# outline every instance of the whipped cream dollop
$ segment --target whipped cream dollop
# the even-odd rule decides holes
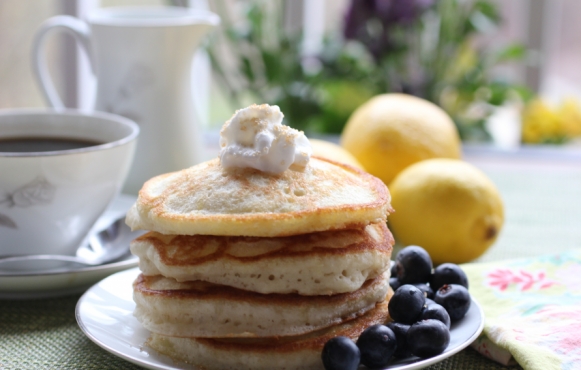
[[[312,149],[310,143],[303,132],[282,124],[283,115],[278,106],[271,106],[267,104],[259,105],[254,104],[246,108],[238,110],[230,120],[225,123],[220,133],[220,145],[221,149],[220,156],[221,165],[225,168],[253,168],[267,173],[279,174],[290,168],[291,170],[302,171],[306,167],[312,153]]]

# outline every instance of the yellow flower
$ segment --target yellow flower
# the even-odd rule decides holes
[[[572,98],[569,98],[564,100],[564,101],[561,105],[558,113],[562,121],[563,129],[563,133],[570,138],[576,137],[581,135],[581,112],[578,101]]]
[[[536,99],[530,102],[526,107],[523,113],[522,120],[522,141],[525,143],[537,144],[535,143],[562,143],[568,140],[581,135],[581,110],[578,102],[572,98],[568,98],[556,109],[551,107],[541,99]]]

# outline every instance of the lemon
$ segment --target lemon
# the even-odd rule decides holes
[[[436,265],[445,262],[462,263],[470,261],[482,255],[496,239],[504,222],[503,204],[499,192],[491,180],[481,171],[469,163],[452,159],[430,159],[410,166],[400,173],[390,185],[393,207],[396,212],[389,216],[388,222],[397,240],[404,245],[418,245],[426,249]]]
[[[323,140],[315,139],[309,139],[313,150],[313,155],[348,164],[355,167],[360,169],[365,170],[359,161],[350,153],[340,146],[331,142]]]
[[[452,120],[441,108],[430,102],[410,95],[392,93],[379,95],[371,99],[355,110],[349,119],[341,135],[341,145],[356,157],[367,171],[389,184],[401,170],[412,164],[422,160],[441,157],[448,158],[460,158],[460,139],[456,128]]]

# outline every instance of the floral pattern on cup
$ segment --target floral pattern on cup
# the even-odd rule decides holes
[[[10,208],[17,207],[24,208],[51,203],[54,198],[56,187],[50,183],[42,176],[38,176],[38,177],[26,184],[18,188],[11,193],[4,194],[0,200],[0,204]],[[0,226],[16,229],[18,228],[16,223],[7,215],[0,213]]]

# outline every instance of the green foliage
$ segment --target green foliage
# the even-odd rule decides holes
[[[340,133],[352,111],[374,95],[389,92],[403,92],[419,96],[438,104],[452,116],[464,140],[485,140],[489,138],[484,123],[491,111],[491,107],[501,105],[510,98],[526,99],[532,94],[525,88],[493,79],[491,69],[500,63],[518,61],[526,55],[526,49],[520,45],[511,45],[499,51],[474,47],[477,36],[493,31],[502,20],[494,2],[486,0],[439,0],[412,19],[404,22],[390,22],[374,17],[365,20],[366,38],[346,40],[338,35],[327,35],[321,55],[304,59],[301,49],[301,32],[284,32],[283,1],[251,0],[244,1],[245,13],[242,22],[232,23],[222,1],[218,0],[219,12],[222,18],[221,39],[210,47],[209,52],[216,72],[236,107],[241,105],[245,97],[254,102],[280,105],[288,125],[311,132]],[[229,63],[222,62],[218,55],[226,55]]]

